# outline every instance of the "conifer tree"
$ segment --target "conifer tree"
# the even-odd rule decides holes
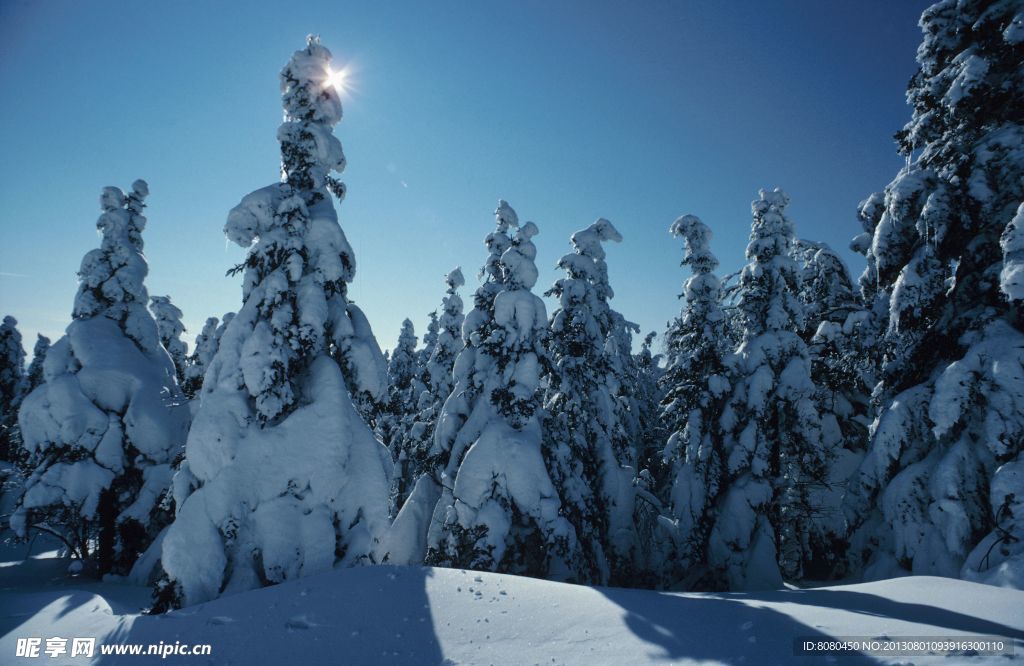
[[[685,252],[681,265],[690,267],[693,275],[684,283],[681,297],[686,300],[681,314],[672,322],[666,335],[667,367],[660,381],[665,394],[661,402],[661,416],[670,434],[664,450],[664,457],[669,467],[668,507],[672,520],[673,552],[668,554],[664,575],[673,584],[686,572],[693,571],[698,579],[705,559],[716,508],[727,475],[723,433],[720,423],[724,399],[730,388],[727,369],[723,360],[727,341],[724,331],[726,319],[720,307],[721,285],[715,273],[718,261],[710,248],[711,230],[696,216],[686,215],[676,219],[669,232],[684,239]]]
[[[466,283],[460,267],[456,267],[445,278],[446,294],[442,301],[441,315],[438,321],[440,327],[436,344],[429,359],[423,381],[427,386],[435,404],[442,405],[454,388],[453,369],[456,357],[463,347],[462,334],[462,326],[465,319],[463,312],[463,301],[456,291]]]
[[[416,379],[416,353],[417,339],[412,321],[408,319],[404,319],[397,344],[389,360],[388,370],[389,386],[389,395],[393,396],[397,393],[407,392],[414,387]]]
[[[43,381],[43,370],[45,359],[51,344],[50,338],[41,334],[37,334],[37,340],[33,349],[33,357],[26,373],[26,379],[28,383],[26,394],[30,392],[40,385]]]
[[[406,430],[411,424],[411,418],[415,415],[417,400],[422,388],[419,382],[416,351],[417,339],[411,319],[404,319],[397,344],[390,356],[388,364],[388,395],[379,424],[383,440],[393,454],[397,454]]]
[[[374,559],[378,541],[386,528],[391,459],[354,407],[352,396],[362,393],[381,399],[385,381],[379,348],[361,311],[347,299],[347,284],[354,278],[355,258],[338,221],[330,193],[341,199],[345,186],[331,175],[346,166],[341,144],[331,131],[343,114],[337,91],[331,85],[331,53],[311,36],[305,48],[295,52],[280,75],[285,118],[279,130],[282,181],[248,194],[229,215],[225,229],[228,238],[249,250],[243,266],[243,306],[221,335],[219,348],[205,375],[201,403],[188,439],[184,472],[193,483],[175,483],[175,488],[196,488],[184,498],[175,497],[178,513],[163,542],[162,564],[167,576],[157,589],[158,606],[193,604],[238,591]]]
[[[17,320],[10,316],[5,316],[0,327],[0,460],[12,460],[20,443],[17,428],[17,413],[27,388],[27,380],[24,363],[25,353],[22,343],[22,337],[17,328]]]
[[[24,391],[25,373],[25,353],[22,343],[22,337],[17,328],[17,320],[11,316],[5,316],[0,327],[0,405],[3,405],[5,414],[11,408],[16,408]]]
[[[465,346],[455,362],[455,388],[446,402],[435,433],[435,455],[447,463],[441,476],[442,490],[428,536],[428,563],[563,579],[570,578],[577,545],[572,527],[561,514],[561,503],[541,452],[540,400],[538,392],[543,364],[547,363],[545,341],[547,319],[543,301],[531,292],[538,275],[534,262],[536,251],[531,239],[538,231],[531,221],[520,227],[514,210],[502,200],[496,212],[497,229],[485,239],[490,255],[484,268],[485,281],[475,293],[473,310],[467,315],[463,329]]]
[[[926,9],[920,20],[924,40],[917,51],[918,70],[907,88],[912,117],[896,139],[907,164],[881,194],[872,196],[861,209],[869,239],[868,266],[860,285],[872,303],[882,352],[879,382],[873,394],[877,410],[867,455],[844,503],[851,526],[851,565],[872,579],[906,572],[997,579],[1020,558],[1007,543],[1022,521],[1011,496],[1024,494],[1017,468],[1023,441],[1024,339],[1013,303],[999,285],[1012,285],[1014,259],[999,242],[1015,235],[1008,231],[1024,198],[1024,91],[1024,33],[1019,3],[944,0]]]
[[[613,447],[621,466],[628,469],[631,475],[635,477],[643,440],[643,432],[640,415],[642,409],[636,393],[639,373],[632,350],[632,335],[640,330],[638,325],[625,319],[623,315],[609,306],[606,301],[596,316],[606,334],[605,347],[617,385],[615,389],[615,416],[616,426],[613,432]],[[607,280],[607,268],[602,258],[598,262],[598,267],[604,276],[604,284],[608,289],[607,298],[612,298],[613,294]]]
[[[196,397],[201,389],[204,375],[216,352],[218,339],[216,333],[220,322],[217,317],[208,317],[201,331],[196,338],[193,353],[187,357],[182,386],[183,391],[187,398],[192,399]]]
[[[638,353],[634,355],[634,365],[637,374],[634,382],[635,392],[639,406],[638,417],[641,433],[640,454],[638,460],[638,469],[652,472],[663,465],[662,455],[666,433],[659,414],[659,407],[663,394],[659,385],[663,372],[659,364],[662,358],[661,354],[654,354],[652,350],[657,333],[652,331],[645,336]]]
[[[463,302],[457,291],[465,282],[461,269],[457,267],[446,276],[446,294],[442,301],[441,315],[437,321],[438,329],[436,342],[420,374],[420,380],[425,388],[419,396],[418,413],[402,444],[398,459],[398,466],[402,471],[405,493],[397,498],[394,509],[398,512],[388,533],[384,549],[386,561],[396,564],[414,565],[422,563],[426,555],[428,526],[439,499],[441,490],[441,479],[447,460],[446,451],[440,452],[433,449],[435,430],[445,402],[453,392],[454,383],[453,374],[455,360],[462,347]]]
[[[607,305],[612,295],[602,242],[621,242],[622,237],[608,220],[602,218],[571,236],[572,251],[557,262],[567,275],[546,292],[560,299],[550,324],[552,366],[546,391],[545,452],[554,482],[562,498],[563,511],[577,533],[582,557],[576,574],[581,582],[606,584],[610,581],[627,581],[634,578],[637,541],[633,520],[634,498],[632,485],[633,467],[623,465],[623,458],[632,461],[632,453],[624,455],[623,439],[627,429],[621,421],[621,373],[629,370],[621,364],[614,327],[623,319]]]
[[[830,466],[828,484],[812,490],[812,501],[816,508],[815,524],[818,529],[814,539],[813,569],[808,573],[817,579],[825,579],[846,573],[845,559],[847,524],[842,509],[842,498],[849,480],[862,460],[866,446],[871,407],[870,397],[875,381],[873,362],[878,356],[872,351],[878,337],[872,332],[872,316],[856,293],[844,261],[827,244],[795,239],[791,253],[800,268],[799,295],[805,314],[801,336],[809,346],[818,410],[821,416],[823,445],[836,456]]]
[[[187,364],[187,344],[181,340],[181,335],[187,331],[181,321],[183,314],[181,310],[172,303],[169,296],[152,296],[150,300],[150,309],[156,321],[158,333],[161,343],[170,355],[175,367],[177,380],[180,386],[184,383]]]
[[[155,321],[147,309],[148,295],[143,282],[148,272],[141,235],[147,221],[142,212],[149,187],[139,179],[127,196],[117,187],[106,187],[101,198],[102,213],[97,224],[102,236],[101,246],[87,253],[82,260],[72,319],[64,336],[48,350],[43,363],[43,381],[22,403],[19,419],[29,471],[23,496],[10,524],[21,537],[35,530],[57,534],[77,557],[94,562],[98,572],[125,574],[163,526],[157,503],[170,484],[172,459],[180,452],[188,427],[189,411],[177,385],[173,363],[160,342]]]
[[[205,374],[219,349],[220,341],[236,313],[227,311],[218,322],[216,317],[208,318],[203,330],[197,337],[195,350],[190,357],[186,370],[186,379],[184,393],[191,399],[198,398],[203,388]]]
[[[484,242],[489,254],[478,276],[483,280],[473,296],[474,306],[463,320],[460,336],[462,340],[462,348],[453,365],[452,390],[446,399],[442,413],[439,418],[430,454],[442,471],[448,468],[452,451],[462,427],[469,418],[482,384],[483,376],[479,376],[472,364],[478,354],[477,349],[486,338],[481,332],[489,332],[493,325],[494,298],[502,290],[504,280],[500,262],[502,255],[511,245],[510,231],[518,228],[518,218],[514,210],[502,199],[495,213],[496,229],[486,237]],[[456,468],[464,451],[460,450],[457,455]],[[460,366],[459,357],[467,359]],[[470,342],[474,346],[467,351]]]
[[[428,323],[426,331],[423,337],[423,347],[416,352],[417,372],[417,376],[422,383],[424,388],[429,384],[425,376],[429,363],[429,360],[433,354],[437,344],[440,332],[440,325],[437,310],[428,313]]]
[[[405,450],[406,444],[418,413],[419,400],[423,387],[419,380],[418,354],[416,350],[417,340],[411,319],[404,319],[396,348],[389,358],[388,373],[389,384],[387,404],[378,421],[378,430],[395,461],[391,502],[391,513],[395,514],[404,502],[414,481],[410,461]]]
[[[431,327],[434,331],[429,342],[417,355],[423,361],[417,363],[416,379],[409,382],[418,393],[418,397],[410,396],[410,400],[415,399],[415,411],[410,418],[410,424],[404,429],[398,455],[398,466],[402,471],[404,493],[400,495],[396,508],[400,508],[416,480],[425,472],[435,475],[438,471],[437,461],[430,458],[430,453],[435,425],[444,402],[451,393],[453,385],[452,373],[456,355],[462,347],[461,326],[464,319],[461,299],[455,291],[465,283],[460,269],[456,268],[446,276],[447,294],[442,300],[442,314],[439,318],[432,312]],[[429,356],[422,358],[429,350]]]
[[[804,308],[804,329],[800,335],[809,342],[823,321],[843,322],[848,314],[860,309],[858,296],[854,291],[848,270],[841,258],[828,244],[795,238],[792,244],[791,254],[801,272],[798,284],[798,297]]]
[[[634,522],[639,544],[633,584],[643,587],[660,587],[663,582],[667,554],[671,549],[671,538],[663,523],[667,512],[663,497],[669,472],[663,453],[668,434],[660,415],[660,404],[665,395],[659,383],[665,370],[660,366],[662,355],[652,353],[653,341],[657,334],[652,331],[646,335],[638,353],[634,355],[634,364],[637,374],[634,383],[640,429],[637,466],[638,471],[633,481],[636,498],[634,510]]]
[[[614,315],[606,301],[612,296],[602,242],[621,241],[621,235],[608,220],[602,219],[571,236],[573,252],[562,257],[557,265],[567,272],[546,294],[558,297],[559,304],[550,321],[552,367],[548,377],[545,401],[545,455],[556,487],[562,499],[563,512],[576,531],[581,558],[574,566],[578,582],[606,584],[611,580],[628,580],[634,573],[636,538],[633,522],[632,468],[623,466],[615,446],[616,437],[623,433],[619,405],[618,351],[609,345]]]
[[[812,525],[811,486],[827,481],[827,456],[822,444],[820,418],[814,401],[815,393],[807,347],[796,332],[803,328],[804,311],[798,297],[799,272],[790,254],[794,228],[784,212],[790,198],[779,189],[769,192],[762,190],[759,199],[752,202],[753,222],[747,253],[748,262],[740,276],[738,306],[743,318],[743,342],[727,362],[732,386],[719,421],[724,432],[724,475],[710,533],[707,561],[709,565],[708,585],[740,589],[778,586],[783,578],[799,580],[812,553]]]

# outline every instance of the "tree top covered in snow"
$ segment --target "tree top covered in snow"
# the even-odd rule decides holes
[[[739,305],[746,322],[745,336],[753,336],[769,330],[787,330],[794,324],[798,329],[803,323],[803,308],[796,295],[798,276],[797,265],[790,255],[794,232],[793,224],[784,213],[790,199],[786,193],[777,188],[771,191],[761,190],[758,198],[751,203],[753,222],[746,255],[750,262],[742,270],[740,280],[742,294]]]
[[[447,274],[445,280],[447,287],[447,293],[452,294],[459,288],[465,284],[465,279],[461,270],[461,267],[457,267]]]
[[[149,298],[143,282],[149,270],[143,251],[142,234],[147,220],[142,214],[149,191],[147,182],[136,179],[128,195],[116,187],[104,187],[100,200],[102,213],[96,225],[102,235],[101,246],[87,253],[83,258],[79,272],[79,286],[74,305],[73,318],[82,319],[103,315],[116,321],[125,333],[146,351],[153,351],[158,344],[155,323],[146,308]]]
[[[685,251],[682,265],[690,265],[695,273],[712,273],[720,264],[710,249],[710,242],[713,234],[711,230],[698,216],[687,214],[676,219],[671,225],[669,230],[672,235],[683,238]]]

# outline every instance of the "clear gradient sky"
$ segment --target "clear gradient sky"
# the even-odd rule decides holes
[[[554,263],[569,249],[568,236],[600,216],[611,219],[625,239],[607,251],[615,307],[646,330],[661,331],[679,308],[681,243],[666,232],[680,213],[698,214],[712,229],[722,274],[740,268],[751,221],[749,206],[760,187],[787,189],[798,236],[827,242],[842,253],[856,277],[864,264],[846,245],[859,231],[856,203],[891,180],[901,164],[891,137],[910,116],[903,97],[920,37],[916,19],[928,3],[910,0],[737,2],[467,1],[395,2],[121,2],[0,0],[0,313],[17,317],[30,355],[37,331],[57,339],[69,321],[81,256],[96,245],[99,190],[145,177],[151,188],[145,237],[150,295],[168,294],[184,312],[190,348],[206,317],[240,308],[240,277],[224,277],[245,251],[226,242],[221,231],[227,212],[243,195],[278,179],[279,71],[308,33],[319,33],[340,66],[351,66],[354,90],[344,96],[345,118],[336,130],[348,156],[348,197],[339,207],[340,220],[357,255],[358,272],[349,294],[364,309],[383,348],[392,347],[405,316],[423,333],[427,313],[440,305],[446,272],[461,264],[469,282],[462,292],[468,305],[499,197],[538,224],[539,293],[561,276]]]

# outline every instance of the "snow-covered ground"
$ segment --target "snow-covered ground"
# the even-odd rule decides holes
[[[223,598],[158,617],[138,613],[150,601],[148,588],[96,582],[66,574],[67,561],[51,555],[0,564],[0,664],[36,663],[353,664],[569,664],[711,663],[738,664],[819,663],[827,658],[794,656],[794,638],[814,640],[837,636],[891,637],[998,635],[1009,639],[1015,657],[876,657],[881,663],[1000,663],[1024,660],[1024,592],[935,577],[913,577],[863,584],[760,593],[680,594],[575,586],[513,576],[421,567],[370,567],[345,569]],[[211,656],[101,656],[92,658],[16,658],[17,638],[52,638],[96,637],[101,644],[210,644]]]

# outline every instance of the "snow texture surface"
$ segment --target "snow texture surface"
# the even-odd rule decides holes
[[[49,582],[67,561],[32,560],[0,567],[0,655],[14,655],[17,637],[96,636],[99,643],[209,643],[212,663],[263,664],[303,663],[412,664],[741,664],[794,663],[793,639],[822,640],[837,636],[897,637],[1000,635],[1015,647],[1016,657],[914,657],[914,664],[1018,663],[1024,646],[1024,593],[949,579],[916,577],[856,585],[745,594],[682,594],[576,586],[513,576],[450,569],[373,567],[331,572],[157,616],[139,615],[139,608],[149,600],[147,588],[91,583],[82,578]],[[129,657],[123,663],[162,664],[175,662],[157,657]],[[871,663],[906,664],[908,657],[875,658]],[[98,657],[73,661],[82,664],[122,663]],[[178,660],[205,663],[205,658],[189,657]]]

